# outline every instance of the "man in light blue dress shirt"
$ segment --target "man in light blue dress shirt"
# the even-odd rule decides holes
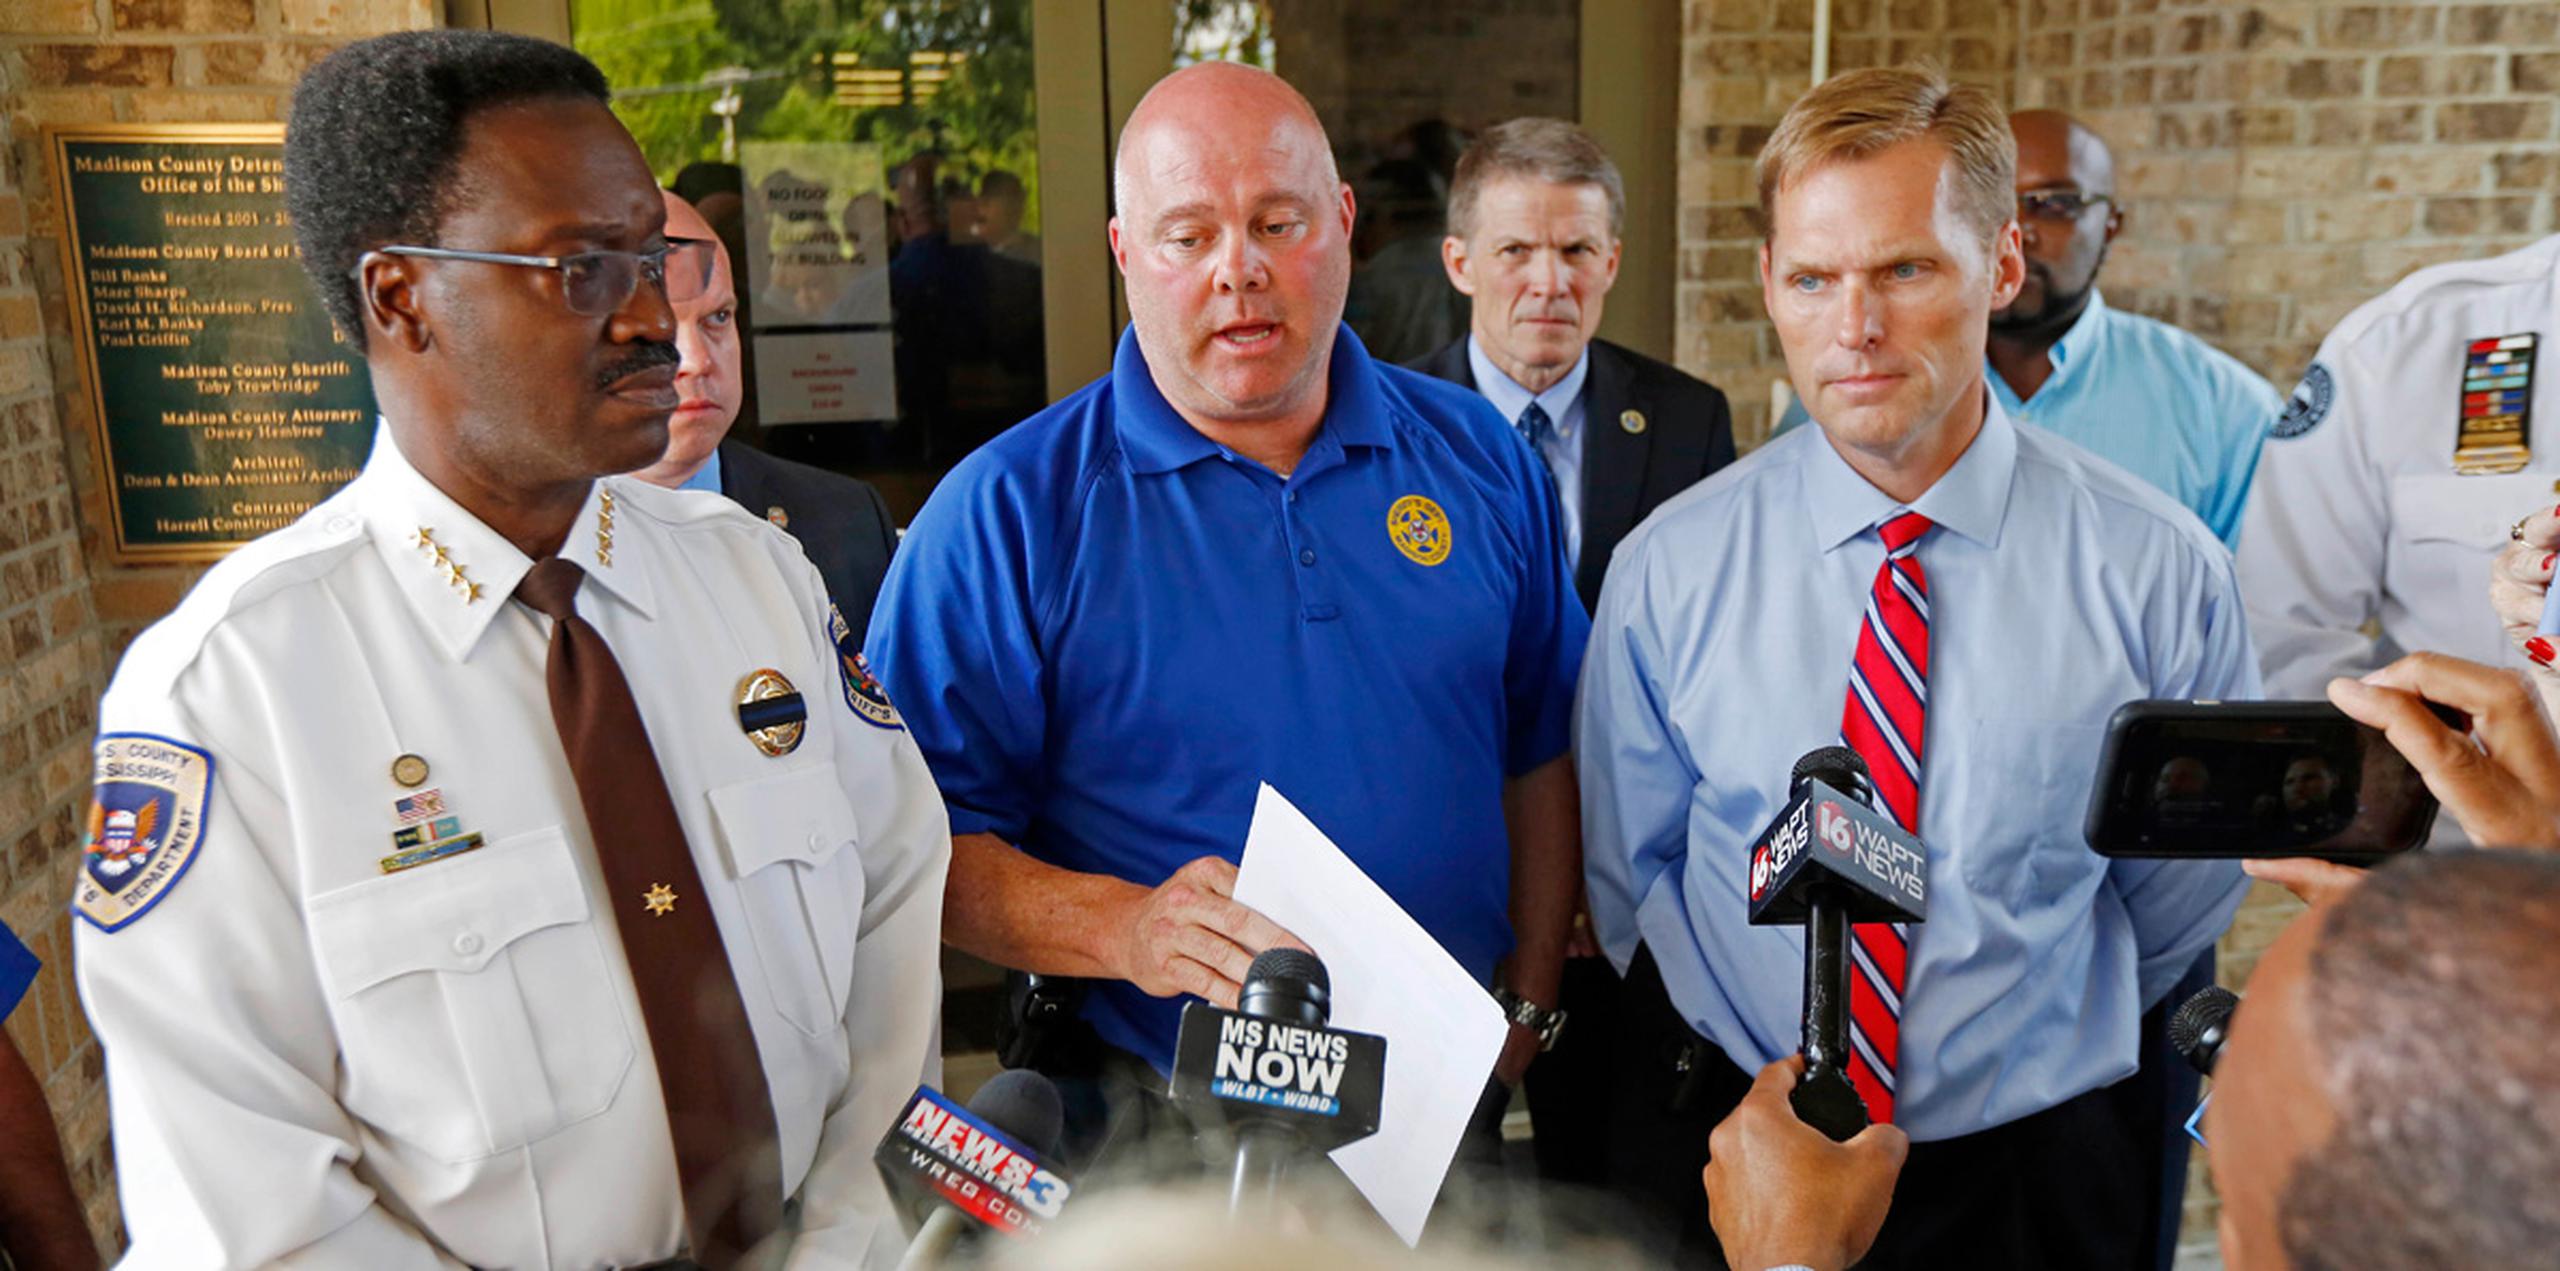
[[[2227,545],[2235,543],[2261,446],[2282,405],[2282,396],[2256,372],[2187,331],[2106,304],[2096,284],[2109,245],[2120,231],[2125,213],[2114,197],[2114,161],[2102,138],[2059,111],[2020,111],[2009,120],[2019,148],[2019,215],[2027,272],[2017,299],[1991,316],[1987,384],[2014,421],[2052,431],[2139,476],[2191,509]],[[1808,418],[1800,400],[1789,407],[1780,430],[1791,429]]]
[[[1804,752],[1842,740],[1852,657],[1886,553],[1877,527],[1905,511],[1928,518],[1915,557],[1927,577],[1916,828],[1931,852],[1929,921],[1909,929],[1892,1078],[1894,1119],[1916,1143],[1870,1267],[2123,1266],[2147,1218],[2133,1132],[2103,1090],[2135,1070],[2137,1020],[2226,925],[2246,883],[2231,863],[2108,861],[2089,852],[2079,831],[2107,717],[2132,698],[2253,697],[2259,686],[2228,555],[2193,515],[2137,478],[2048,433],[2014,425],[1982,377],[1988,314],[2013,298],[2024,275],[2007,124],[1987,95],[1917,71],[1861,71],[1826,82],[1797,103],[1761,155],[1764,297],[1816,427],[1786,434],[1663,507],[1619,548],[1596,617],[1577,716],[1591,914],[1606,953],[1627,973],[1630,1002],[1650,988],[1666,1027],[1626,1036],[1618,1116],[1622,1190],[1683,1208],[1683,1263],[1720,1266],[1693,1199],[1707,1133],[1749,1086],[1748,1072],[1799,1047],[1802,932],[1746,925],[1749,846],[1785,800],[1787,767]]]

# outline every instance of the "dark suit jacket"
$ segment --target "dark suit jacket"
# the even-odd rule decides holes
[[[1594,340],[1589,347],[1591,364],[1583,389],[1585,431],[1582,473],[1582,533],[1575,585],[1587,609],[1595,608],[1608,562],[1617,544],[1654,508],[1736,458],[1728,403],[1723,392],[1671,366],[1606,341]],[[1477,387],[1467,354],[1465,336],[1409,367],[1472,389]],[[1623,419],[1630,410],[1642,414],[1643,431],[1630,431]]]
[[[850,626],[857,649],[862,643],[897,538],[881,493],[866,482],[774,456],[732,439],[719,446],[722,492],[751,513],[772,520],[779,509],[785,531],[794,536],[821,573],[830,596]]]

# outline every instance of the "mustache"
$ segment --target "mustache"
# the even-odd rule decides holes
[[[642,341],[634,346],[629,353],[600,369],[594,384],[599,389],[607,389],[626,378],[663,367],[673,367],[680,364],[681,354],[673,343]]]

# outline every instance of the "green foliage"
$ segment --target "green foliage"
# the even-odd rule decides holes
[[[692,162],[721,159],[722,122],[711,110],[721,93],[709,77],[725,68],[742,68],[755,77],[741,84],[736,139],[878,142],[890,167],[928,148],[944,152],[943,173],[972,181],[997,168],[1019,175],[1030,195],[1024,227],[1037,232],[1039,203],[1029,0],[571,0],[573,44],[601,67],[617,90],[614,108],[663,182]],[[897,106],[851,107],[835,102],[834,71],[839,65],[910,70],[908,102]],[[927,99],[912,74],[917,53],[950,55],[950,77]]]

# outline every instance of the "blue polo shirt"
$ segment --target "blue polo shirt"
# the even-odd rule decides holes
[[[1111,373],[998,437],[945,477],[908,532],[883,586],[866,650],[941,786],[956,834],[993,833],[1048,864],[1154,885],[1197,856],[1240,857],[1259,782],[1279,789],[1480,980],[1511,946],[1502,784],[1565,753],[1586,623],[1561,551],[1554,496],[1528,447],[1477,393],[1371,359],[1346,327],[1332,348],[1327,415],[1309,450],[1287,479],[1205,437],[1176,414],[1156,388],[1132,333],[1123,333]],[[1168,1067],[1181,1003],[1116,983],[1096,985],[1085,1014],[1104,1040]]]

